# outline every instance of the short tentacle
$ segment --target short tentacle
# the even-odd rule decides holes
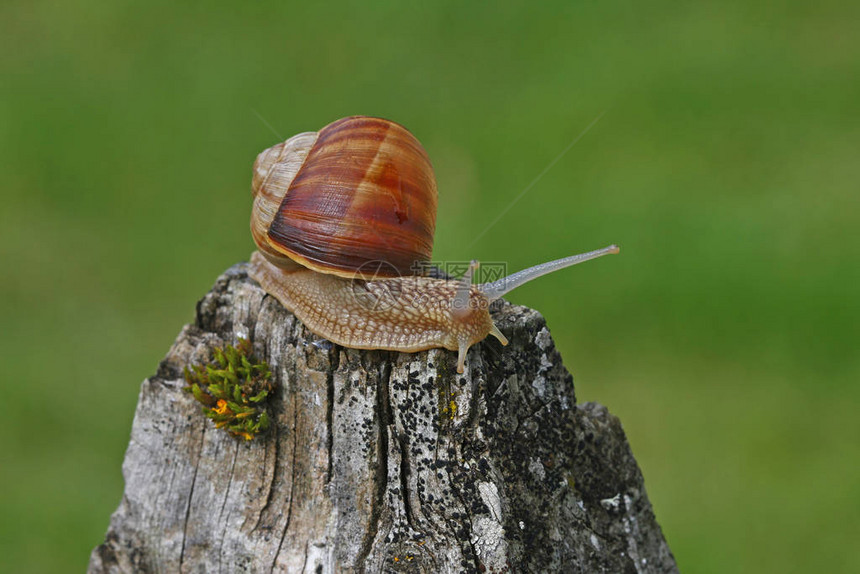
[[[464,365],[467,352],[469,348],[469,342],[462,340],[459,343],[458,351],[457,372],[461,375],[464,371]]]
[[[495,324],[493,324],[489,334],[494,336],[500,341],[502,345],[506,346],[509,342],[508,340]]]

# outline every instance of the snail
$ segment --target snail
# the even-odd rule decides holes
[[[544,263],[490,283],[472,284],[472,275],[478,264],[474,260],[460,280],[438,279],[423,273],[432,254],[437,198],[435,176],[427,153],[415,137],[399,124],[379,118],[356,116],[338,120],[315,132],[301,133],[259,154],[253,167],[251,231],[258,249],[252,255],[248,274],[316,334],[344,347],[412,352],[439,347],[458,351],[457,371],[462,374],[468,349],[491,334],[505,346],[508,340],[494,324],[489,313],[489,304],[517,287],[541,275],[619,250],[615,246]]]

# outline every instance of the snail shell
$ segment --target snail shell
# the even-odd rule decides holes
[[[362,276],[391,277],[416,274],[416,266],[429,261],[432,254],[437,201],[436,181],[428,155],[416,138],[402,126],[384,119],[356,116],[338,120],[314,133],[303,133],[260,153],[254,165],[252,187],[255,198],[251,224],[252,234],[262,253],[273,263],[288,267],[291,261],[318,272],[349,278]]]

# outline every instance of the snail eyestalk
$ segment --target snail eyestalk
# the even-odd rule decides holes
[[[511,291],[524,284],[543,275],[580,263],[609,254],[615,254],[619,252],[619,246],[611,245],[605,248],[544,263],[525,269],[493,282],[477,285],[478,289],[486,296],[490,302],[500,298]]]
[[[468,268],[462,277],[459,284],[454,298],[452,301],[452,313],[456,316],[462,316],[468,312],[473,273],[479,266],[478,260],[472,260]]]

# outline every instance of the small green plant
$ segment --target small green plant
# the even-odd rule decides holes
[[[270,421],[265,401],[276,388],[267,362],[256,360],[251,343],[245,339],[240,339],[237,346],[229,345],[213,350],[213,360],[205,365],[193,365],[184,369],[184,377],[187,384],[184,390],[192,394],[202,405],[202,413],[215,423],[216,428],[221,428],[234,437],[251,440],[269,427]]]

